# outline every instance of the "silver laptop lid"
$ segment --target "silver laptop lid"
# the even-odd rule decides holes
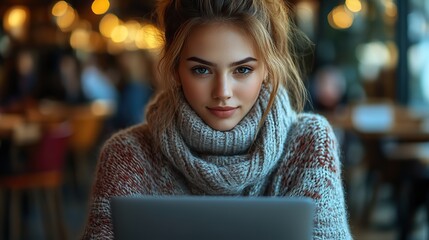
[[[111,204],[115,239],[176,240],[216,240],[222,239],[247,240],[265,239],[276,240],[301,240],[312,239],[313,222],[315,206],[311,199],[307,198],[253,197],[218,197],[196,196],[165,196],[161,197],[149,196],[135,196],[133,197],[115,197],[111,199]]]

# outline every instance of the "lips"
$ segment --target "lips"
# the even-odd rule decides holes
[[[216,107],[207,107],[207,108],[211,113],[217,117],[222,118],[228,118],[232,116],[238,108],[239,107],[222,106],[218,106]]]

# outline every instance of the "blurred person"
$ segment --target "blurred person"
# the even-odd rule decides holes
[[[325,112],[334,112],[345,103],[346,91],[346,80],[344,75],[341,70],[334,66],[330,65],[319,68],[315,73],[312,84],[310,90],[313,106],[316,111]]]
[[[88,100],[83,92],[81,78],[81,65],[78,59],[73,53],[68,52],[60,55],[59,60],[58,73],[60,80],[62,86],[60,90],[62,98],[61,100],[69,104],[79,104],[86,103]]]
[[[5,60],[6,61],[3,73],[1,77],[0,102],[0,112],[23,112],[28,105],[32,105],[37,95],[38,74],[36,65],[37,59],[35,51],[29,48],[22,48],[12,52],[10,57]]]
[[[5,60],[5,64],[0,76],[0,115],[3,113],[10,113],[19,114],[23,113],[34,97],[34,87],[36,82],[35,63],[35,56],[32,50],[28,48],[22,48],[11,52],[11,54]],[[12,174],[15,170],[14,164],[12,160],[12,151],[13,141],[11,137],[0,139],[0,174]]]
[[[28,46],[20,46],[16,45],[5,60],[5,65],[0,78],[1,85],[0,94],[0,113],[19,114],[27,121],[29,111],[36,108],[41,92],[41,80],[39,62],[41,60],[40,51]],[[26,141],[20,142],[16,137],[16,127],[9,136],[0,140],[0,174],[12,174],[24,170],[26,163],[27,147],[30,147]],[[18,151],[11,152],[17,147],[17,145],[21,144]],[[25,137],[31,138],[30,133],[26,132]]]
[[[81,74],[82,86],[85,97],[90,101],[102,100],[110,103],[115,110],[118,102],[118,92],[116,86],[116,76],[111,74],[113,70],[114,72],[116,67],[116,62],[113,57],[107,54],[92,54],[89,58],[87,62],[84,66]]]
[[[157,4],[157,12],[164,34],[165,43],[159,67],[163,85],[146,113],[147,122],[130,127],[117,133],[108,140],[101,151],[90,201],[89,217],[82,239],[114,239],[110,200],[113,196],[145,195],[182,195],[310,197],[316,205],[313,234],[313,239],[351,239],[344,199],[339,152],[337,141],[329,123],[320,115],[301,112],[305,101],[306,92],[293,50],[297,32],[290,20],[290,13],[283,0],[159,0]]]
[[[153,59],[149,52],[143,51],[138,51],[134,52],[128,52],[120,56],[120,64],[124,72],[122,79],[119,85],[119,98],[117,110],[114,121],[116,128],[123,128],[143,122],[145,109],[155,90],[155,84],[153,84],[155,77],[153,71]]]

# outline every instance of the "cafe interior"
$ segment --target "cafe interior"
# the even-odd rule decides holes
[[[144,109],[160,87],[156,66],[162,43],[153,13],[156,0],[1,0],[0,15],[0,239],[77,239],[82,232],[87,216],[89,198],[99,152],[105,140],[119,130],[144,122]],[[407,239],[429,239],[429,233],[429,144],[429,0],[286,0],[291,9],[296,26],[314,43],[309,47],[298,46],[298,54],[308,92],[308,100],[304,111],[320,113],[331,123],[340,145],[343,182],[350,226],[354,239],[370,240]]]

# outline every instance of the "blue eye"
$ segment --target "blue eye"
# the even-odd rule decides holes
[[[235,72],[239,74],[249,74],[252,70],[251,68],[242,66],[243,67],[240,67],[236,68]]]
[[[210,73],[209,69],[205,68],[207,67],[198,66],[196,67],[194,67],[191,69],[193,73],[198,74],[196,75],[200,75],[209,74]]]

